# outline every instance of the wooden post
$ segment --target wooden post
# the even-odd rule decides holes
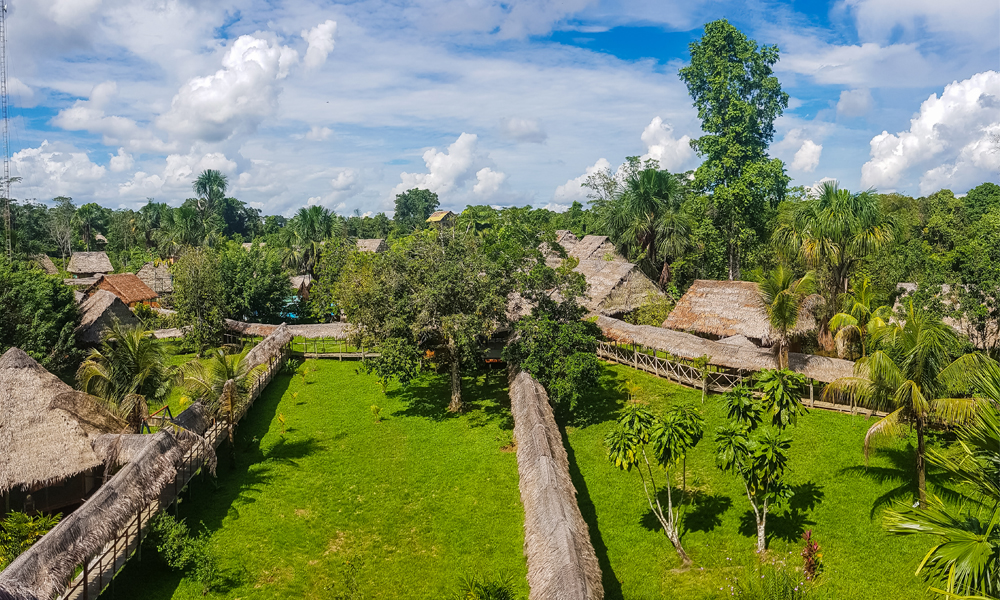
[[[814,387],[813,382],[810,378],[809,388],[810,400],[810,406],[811,408],[815,406],[814,401]]]

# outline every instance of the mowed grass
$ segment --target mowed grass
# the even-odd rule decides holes
[[[294,376],[280,375],[269,385],[238,429],[234,457],[222,446],[217,479],[198,479],[180,504],[179,515],[197,530],[204,524],[223,566],[236,581],[216,596],[235,598],[331,598],[347,591],[350,580],[357,586],[357,598],[440,598],[450,595],[463,575],[474,573],[510,573],[523,596],[527,595],[523,552],[523,514],[519,498],[516,456],[508,450],[511,426],[503,373],[463,381],[470,410],[458,417],[445,412],[449,398],[445,377],[424,377],[404,391],[394,388],[383,394],[374,378],[357,372],[358,363],[310,359]],[[115,598],[202,598],[202,586],[164,567],[156,557],[146,554],[141,562],[134,559],[115,583]],[[381,406],[382,421],[376,424],[371,405]]]
[[[566,428],[571,472],[601,565],[607,599],[688,598],[728,598],[730,579],[741,573],[743,565],[753,564],[756,530],[742,484],[733,476],[723,474],[714,465],[714,430],[726,421],[721,396],[710,395],[702,406],[700,393],[624,366],[607,366],[599,390],[588,399],[596,406],[596,424]],[[802,532],[810,529],[821,546],[825,568],[815,596],[839,599],[924,598],[927,585],[913,573],[933,540],[889,535],[881,525],[882,506],[889,499],[912,501],[915,458],[911,439],[874,454],[866,469],[862,449],[864,435],[871,422],[864,417],[815,410],[803,417],[787,432],[793,440],[787,477],[797,494],[768,518],[771,559],[784,561],[790,568],[801,569]],[[624,395],[616,389],[627,378],[643,387],[642,398],[658,413],[671,404],[690,403],[701,409],[706,421],[706,436],[687,459],[687,485],[696,491],[698,500],[684,518],[683,545],[694,561],[692,570],[680,570],[680,561],[649,509],[638,475],[617,470],[607,461],[603,438],[614,427],[614,412],[624,403]]]

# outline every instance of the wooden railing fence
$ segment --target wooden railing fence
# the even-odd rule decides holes
[[[113,539],[95,556],[78,567],[77,574],[58,598],[66,600],[94,600],[110,585],[117,574],[125,565],[131,556],[141,551],[141,543],[147,532],[152,518],[175,503],[195,475],[199,473],[208,458],[205,449],[200,443],[186,453],[177,468],[177,473],[172,484],[167,486],[158,499],[140,508],[135,519],[119,530]],[[290,345],[283,345],[278,353],[270,355],[264,368],[258,371],[253,380],[248,401],[239,408],[233,419],[234,426],[241,421],[255,401],[281,368],[284,358],[290,350]],[[203,437],[216,449],[227,436],[227,424],[220,420],[212,423]],[[170,426],[163,417],[150,423],[159,426]]]

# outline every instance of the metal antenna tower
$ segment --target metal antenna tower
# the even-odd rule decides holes
[[[12,259],[12,229],[10,199],[10,152],[9,129],[9,116],[7,78],[7,61],[6,54],[7,32],[6,22],[7,4],[1,0],[3,4],[0,13],[0,116],[2,123],[3,167],[2,191],[5,208],[5,236],[8,259]]]

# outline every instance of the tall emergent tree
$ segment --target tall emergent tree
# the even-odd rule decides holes
[[[199,353],[207,347],[216,343],[223,328],[224,320],[224,297],[218,259],[212,250],[199,247],[194,247],[186,250],[172,268],[174,292],[173,301],[179,316],[184,323],[192,327],[184,337],[193,343]]]
[[[221,280],[222,302],[224,313],[227,317],[248,322],[276,323],[280,321],[286,300],[292,293],[289,279],[283,269],[281,257],[278,250],[256,244],[247,250],[235,242],[230,242],[218,250],[219,276]]]
[[[917,434],[916,468],[919,505],[926,508],[926,429],[931,418],[944,423],[962,422],[974,414],[975,400],[971,398],[950,398],[947,393],[955,388],[953,382],[962,380],[977,366],[978,356],[973,354],[951,360],[961,347],[955,332],[938,317],[915,309],[910,302],[904,323],[894,321],[870,332],[876,350],[855,363],[854,376],[841,378],[829,384],[824,392],[824,399],[842,397],[867,408],[888,411],[887,415],[870,427],[863,442],[866,458],[871,447],[883,439],[903,436],[911,423]]]
[[[416,229],[424,228],[426,220],[438,207],[440,203],[437,194],[425,189],[414,188],[397,195],[395,201],[395,210],[393,218],[397,231],[403,234],[409,233]]]
[[[679,73],[694,101],[705,135],[691,141],[692,148],[706,160],[695,172],[695,187],[711,194],[715,225],[726,237],[729,278],[735,280],[741,277],[741,251],[746,244],[762,238],[774,208],[783,199],[789,179],[780,160],[768,158],[767,149],[774,136],[774,122],[788,105],[789,95],[783,92],[771,68],[779,59],[779,49],[771,44],[760,47],[726,20],[722,19],[706,24],[703,37],[690,45],[691,64],[681,69]]]

